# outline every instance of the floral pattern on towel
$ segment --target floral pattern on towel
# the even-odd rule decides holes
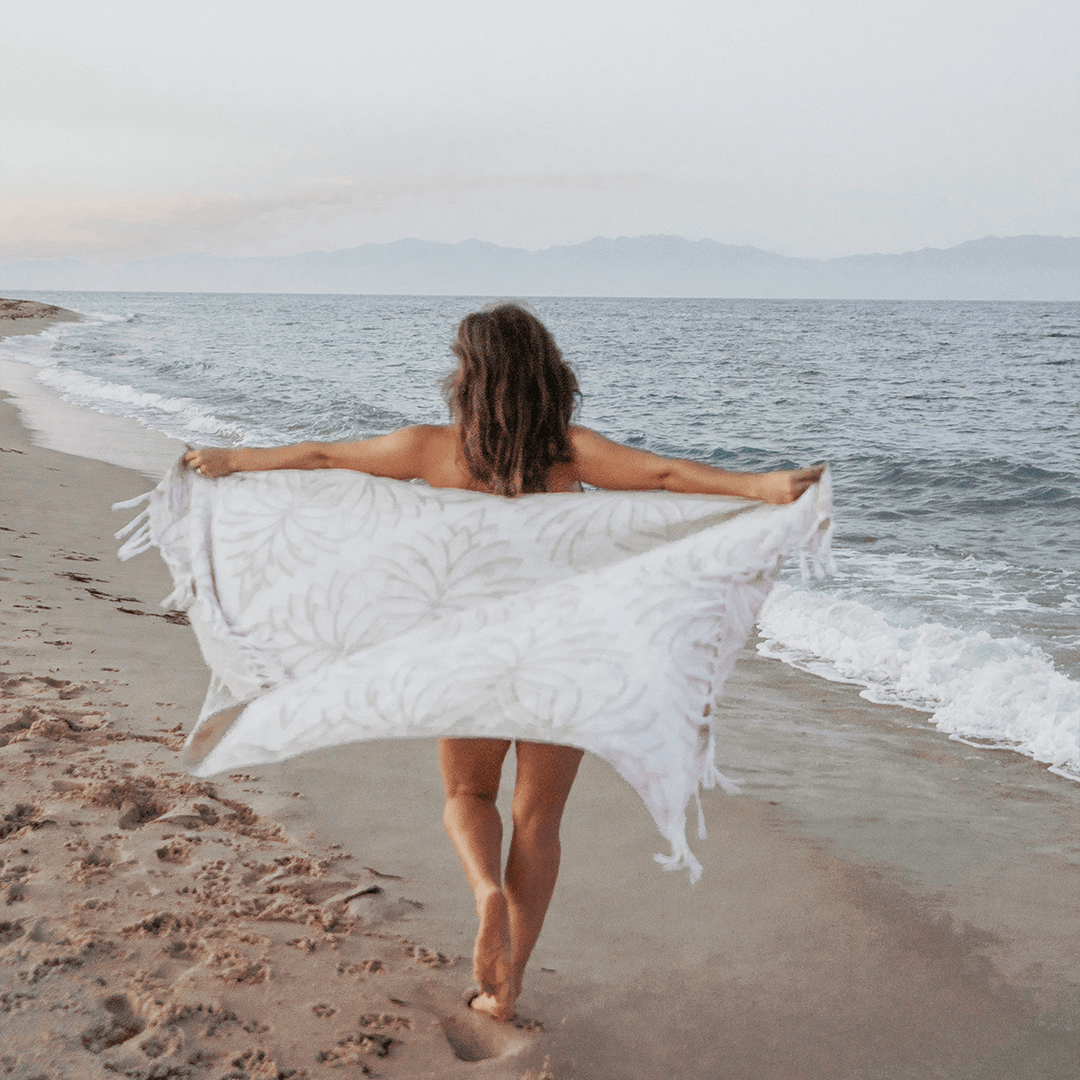
[[[383,479],[346,471],[245,473],[210,482],[177,466],[154,491],[121,553],[125,557],[158,545],[177,586],[169,601],[186,608],[213,676],[199,725],[189,738],[203,756],[188,768],[200,776],[272,762],[318,748],[387,737],[476,736],[518,738],[579,746],[607,760],[639,793],[673,852],[656,858],[667,867],[702,872],[686,841],[686,808],[702,787],[728,782],[716,771],[710,710],[785,557],[808,548],[819,566],[827,557],[831,512],[829,475],[789,506],[770,506],[734,498],[649,492],[596,492],[528,495],[515,499]],[[206,725],[227,705],[248,705],[206,749]]]

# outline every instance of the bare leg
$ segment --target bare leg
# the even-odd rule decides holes
[[[539,936],[556,883],[561,853],[559,833],[563,810],[584,752],[574,747],[520,741],[516,744],[517,776],[512,807],[513,833],[505,873],[505,889],[509,907],[511,952],[510,983],[500,1004],[511,1009],[521,989],[525,968]]]
[[[444,825],[458,853],[475,897],[480,926],[474,949],[474,974],[483,992],[482,996],[493,1001],[505,998],[505,988],[510,978],[511,949],[508,905],[502,886],[501,854],[502,844],[502,824],[496,805],[503,761],[510,745],[509,740],[479,739],[439,739],[439,754],[447,800],[444,812]],[[505,1018],[512,1014],[512,1002],[507,1013],[497,1018]]]
[[[501,858],[502,825],[496,806],[502,764],[510,742],[485,739],[441,739],[438,746],[447,799],[444,822],[461,860],[476,899],[480,925],[474,953],[474,973],[483,990],[472,1006],[498,1019],[512,1018],[527,962],[539,935],[556,882],[560,858],[559,828],[564,806],[584,752],[576,748],[518,741],[517,746],[517,777],[512,810],[514,827],[506,869],[505,892],[502,887]]]

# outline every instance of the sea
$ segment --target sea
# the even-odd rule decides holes
[[[835,570],[824,580],[804,580],[797,565],[784,570],[760,616],[758,651],[823,679],[856,684],[868,700],[904,706],[953,740],[1028,755],[1065,778],[1080,779],[1080,303],[566,298],[527,301],[552,331],[583,386],[579,421],[623,443],[737,470],[767,470],[830,462],[836,493]],[[441,384],[454,365],[450,347],[459,319],[491,297],[57,292],[29,297],[78,311],[85,319],[0,343],[2,357],[35,367],[39,382],[71,402],[131,419],[194,445],[275,445],[294,441],[362,439],[411,423],[445,421]]]

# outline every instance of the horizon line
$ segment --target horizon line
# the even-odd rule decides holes
[[[188,256],[225,260],[268,260],[296,258],[307,255],[333,255],[368,247],[388,247],[400,244],[414,243],[444,247],[459,247],[472,244],[535,255],[562,248],[575,248],[598,242],[617,243],[621,241],[674,240],[690,244],[706,244],[765,254],[779,258],[807,262],[826,263],[846,259],[872,257],[893,258],[933,251],[952,251],[964,246],[989,241],[1005,241],[1035,239],[1046,240],[1080,241],[1080,235],[1032,233],[1006,235],[988,234],[944,247],[925,246],[897,252],[874,251],[827,257],[788,255],[750,244],[736,244],[705,237],[695,240],[673,233],[645,233],[631,236],[624,234],[614,237],[597,235],[575,243],[558,243],[539,248],[513,246],[472,237],[456,241],[429,240],[408,236],[388,241],[367,241],[334,249],[309,248],[289,253],[272,255],[248,254],[226,255],[203,250],[188,249],[152,255],[114,254],[15,256],[0,256],[0,267],[32,262],[71,260],[92,265],[112,266]]]

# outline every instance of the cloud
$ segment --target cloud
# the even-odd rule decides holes
[[[371,240],[396,239],[413,231],[431,232],[432,216],[444,218],[447,228],[442,239],[467,239],[482,230],[485,211],[492,220],[513,216],[532,219],[539,205],[568,198],[578,202],[598,199],[605,203],[670,197],[673,180],[650,172],[605,172],[463,175],[451,172],[395,178],[380,176],[361,181],[350,178],[312,178],[291,191],[252,194],[153,192],[99,194],[57,193],[49,197],[9,199],[0,211],[0,257],[7,260],[70,256],[108,261],[198,249],[219,253],[291,253],[322,245],[334,248]],[[698,182],[674,183],[687,196],[703,186]],[[519,237],[503,236],[501,242],[526,243],[527,227]],[[587,225],[582,236],[593,235]]]
[[[0,257],[12,259],[66,256],[106,258],[154,255],[182,249],[193,236],[219,237],[276,212],[348,204],[358,186],[351,180],[313,180],[300,188],[280,193],[238,195],[219,193],[142,192],[135,194],[8,199],[0,210]]]

